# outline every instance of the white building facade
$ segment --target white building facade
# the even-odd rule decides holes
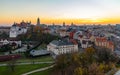
[[[55,41],[53,41],[49,44],[47,46],[47,50],[52,52],[57,55],[69,53],[76,52],[78,52],[78,46],[79,45],[68,42],[64,42],[59,40],[60,41],[53,40]]]
[[[0,39],[0,43],[2,43],[2,45],[10,44],[15,43],[16,43],[17,46],[22,46],[22,42],[20,40],[10,39]]]
[[[14,38],[18,36],[19,34],[23,34],[27,32],[27,28],[23,27],[20,27],[16,25],[13,25],[10,30],[9,36],[10,38]]]

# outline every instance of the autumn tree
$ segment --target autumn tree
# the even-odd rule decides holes
[[[107,63],[111,62],[115,62],[114,63],[118,61],[118,57],[112,52],[108,49],[104,48],[98,48],[100,47],[96,48],[96,54],[97,60],[96,58],[97,61],[102,63],[103,62]]]
[[[99,69],[99,65],[96,63],[92,63],[88,68],[88,75],[104,75],[104,73],[100,70]]]
[[[84,71],[83,68],[79,67],[75,69],[74,74],[75,75],[84,75]]]
[[[106,73],[112,69],[116,67],[115,66],[117,61],[116,57],[117,58],[114,54],[103,48],[104,49],[98,49],[98,50],[95,48],[90,47],[90,48],[85,49],[84,52],[80,53],[79,52],[77,53],[72,53],[59,55],[56,59],[56,63],[55,61],[56,65],[55,70],[59,70],[58,71],[55,75],[105,75],[105,73]]]
[[[65,75],[65,70],[68,66],[68,61],[66,60],[68,60],[66,55],[64,54],[57,56],[56,60],[55,64],[56,62],[56,64],[55,68],[61,72],[61,75]]]
[[[87,61],[88,63],[89,61],[89,65],[90,64],[95,61],[95,49],[92,47],[87,48],[85,49],[85,53]]]

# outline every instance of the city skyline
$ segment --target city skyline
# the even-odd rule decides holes
[[[115,24],[120,23],[120,14],[119,16],[120,10],[120,1],[118,0],[0,0],[0,12],[1,10],[0,19],[0,25],[11,25],[15,22],[21,22],[21,20],[27,21],[31,21],[34,24],[36,24],[36,21],[38,17],[39,17],[42,24],[51,24],[53,23],[58,24],[62,24],[64,21],[67,24],[71,24],[73,22],[75,24]]]

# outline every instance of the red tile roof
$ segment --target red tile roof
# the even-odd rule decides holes
[[[107,38],[105,37],[97,37],[96,40],[98,42],[107,42]]]

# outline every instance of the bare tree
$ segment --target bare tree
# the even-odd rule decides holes
[[[14,56],[12,56],[12,60],[9,61],[7,65],[11,70],[11,71],[15,71],[16,61],[16,60]]]

